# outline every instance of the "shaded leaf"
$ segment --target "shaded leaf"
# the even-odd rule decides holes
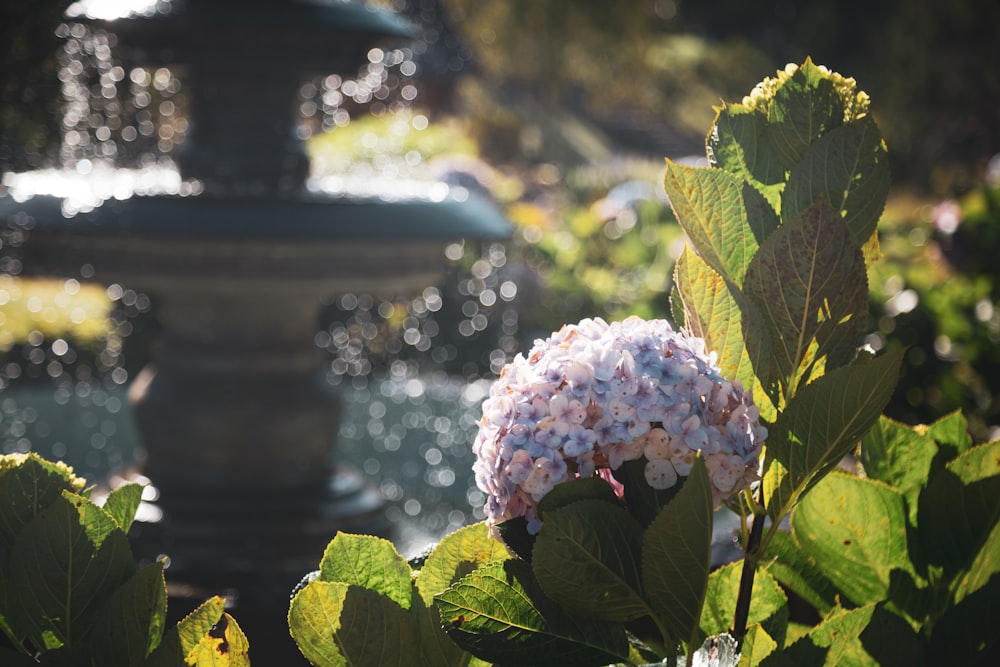
[[[973,447],[948,463],[945,469],[935,475],[920,496],[919,503],[920,521],[918,533],[922,551],[929,561],[944,567],[947,574],[953,574],[969,566],[987,540],[1000,518],[1000,441]]]
[[[420,656],[415,629],[405,610],[392,600],[373,590],[342,582],[312,581],[293,598],[289,610],[289,629],[300,650],[313,664],[333,667],[345,665],[356,667],[399,667],[420,665]]]
[[[702,634],[709,637],[729,631],[733,624],[737,599],[743,570],[743,561],[728,564],[716,570],[709,576],[704,605],[699,623]],[[747,625],[764,624],[769,630],[766,635],[779,643],[783,643],[788,619],[787,598],[776,580],[764,569],[758,569],[755,574]],[[767,623],[773,620],[777,622]]]
[[[710,266],[728,281],[738,286],[742,285],[745,272],[760,243],[749,225],[742,197],[743,180],[720,169],[689,167],[668,161],[664,181],[664,186],[678,221],[699,253]]]
[[[442,620],[451,638],[481,659],[501,664],[562,665],[597,666],[629,659],[629,646],[622,626],[602,621],[587,621],[564,610],[544,595],[534,578],[527,563],[512,559],[487,565],[477,570],[435,598]]]
[[[801,383],[808,380],[818,359],[827,359],[826,368],[843,365],[853,357],[866,325],[868,304],[866,267],[859,248],[851,239],[843,220],[827,203],[820,201],[807,208],[801,216],[782,224],[761,246],[747,270],[743,291],[754,306],[756,318],[744,311],[745,339],[757,374],[765,388],[778,387],[785,398],[793,396]],[[769,343],[763,350],[753,349],[762,338]]]
[[[815,608],[822,616],[834,606],[836,597],[839,592],[830,580],[824,575],[808,552],[799,544],[790,532],[779,531],[774,534],[764,555],[768,562],[768,572],[776,580]]]
[[[884,600],[888,597],[891,570],[896,569],[906,570],[909,566],[905,516],[902,497],[899,492],[883,483],[835,472],[822,480],[802,500],[792,515],[792,528],[795,538],[812,556],[823,573],[855,604],[862,605]]]
[[[593,476],[584,478],[579,478],[557,485],[538,502],[537,511],[540,518],[544,519],[547,512],[556,510],[581,500],[598,500],[620,506],[620,500],[611,485],[601,477]]]
[[[108,496],[103,506],[104,510],[110,514],[120,529],[127,534],[140,504],[142,493],[142,484],[132,483],[114,489]]]
[[[533,553],[532,570],[544,593],[563,607],[583,615],[604,620],[622,622],[649,615],[650,611],[641,594],[639,565],[643,538],[641,525],[623,508],[603,500],[582,500],[546,513]]]
[[[412,593],[411,570],[408,564],[390,541],[375,536],[350,534],[341,532],[328,544],[320,563],[319,581],[347,583],[375,591],[384,595],[404,609],[409,609]]]
[[[867,476],[887,483],[899,490],[907,502],[909,520],[912,525],[916,525],[919,493],[926,484],[930,474],[931,465],[938,450],[937,446],[932,439],[903,424],[883,416],[862,439],[859,451],[859,459],[863,465]]]
[[[147,660],[144,667],[176,667],[183,664],[194,665],[190,658],[202,642],[222,619],[225,612],[225,598],[215,595],[204,602],[165,633],[163,639]]]
[[[749,181],[770,201],[773,209],[779,205],[781,188],[785,180],[785,168],[766,135],[767,118],[763,112],[737,104],[724,103],[717,111],[715,122],[707,140],[707,150],[710,162],[715,166]]]
[[[967,596],[981,589],[996,575],[1000,572],[1000,522],[996,522],[992,529],[955,592],[955,602],[959,603]]]
[[[768,122],[766,133],[769,142],[787,169],[792,169],[799,163],[809,146],[829,131],[843,123],[843,104],[835,90],[833,84],[808,58],[775,92],[768,109]]]
[[[637,459],[623,462],[621,466],[612,472],[615,480],[622,484],[625,502],[630,514],[634,517],[644,526],[648,526],[673,499],[686,483],[686,478],[680,478],[674,486],[664,490],[655,489],[646,482],[644,471],[648,460],[643,456]]]
[[[434,604],[426,603],[415,591],[415,597],[410,607],[409,614],[418,639],[422,665],[439,665],[443,667],[465,667],[469,665],[479,665],[480,661],[456,644],[447,634],[442,626],[439,611]]]
[[[998,636],[997,629],[1000,625],[1000,577],[993,577],[988,585],[967,596],[959,603],[950,608],[942,618],[935,623],[930,643],[930,661],[941,664],[972,665],[986,665],[983,656],[991,647],[998,645]]]
[[[59,498],[63,490],[71,491],[75,490],[67,470],[41,458],[34,454],[29,454],[20,465],[3,473],[0,477],[0,495],[6,502],[0,504],[0,545],[10,545],[23,527],[39,512]]]
[[[162,564],[154,563],[140,570],[114,592],[97,612],[96,619],[89,629],[87,643],[89,652],[97,664],[108,667],[140,665],[159,643],[163,635],[167,605],[167,596]]]
[[[135,569],[128,541],[109,514],[83,497],[64,491],[61,496],[39,513],[22,530],[12,550],[6,574],[10,583],[9,598],[11,609],[9,620],[23,622],[22,630],[38,649],[53,648],[74,642],[74,632],[83,633],[94,609],[115,589],[131,576]]]
[[[967,421],[959,409],[926,426],[916,427],[918,431],[931,438],[939,445],[941,457],[940,465],[944,465],[967,450],[972,446],[972,439],[969,433]],[[934,461],[937,467],[938,461]]]
[[[833,130],[813,143],[791,171],[782,196],[781,210],[783,220],[793,219],[821,198],[826,201],[843,217],[855,245],[863,246],[875,232],[889,191],[890,181],[887,152],[879,130],[872,117],[866,116]]]
[[[660,513],[647,530],[643,540],[642,563],[642,581],[645,595],[664,629],[670,634],[669,639],[678,642],[686,642],[693,638],[697,629],[706,590],[710,564],[712,528],[712,499],[710,482],[704,460],[698,457],[682,488],[667,508]]]
[[[804,387],[768,431],[767,452],[770,458],[780,463],[783,473],[775,474],[780,469],[775,465],[765,475],[764,484],[768,515],[775,519],[782,518],[805,493],[853,449],[858,440],[877,420],[892,394],[899,374],[902,350],[890,352],[865,363],[858,363],[832,371]]]

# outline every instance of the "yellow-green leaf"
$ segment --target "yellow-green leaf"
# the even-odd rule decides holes
[[[385,539],[373,536],[338,533],[328,545],[321,560],[319,577],[321,581],[346,583],[373,590],[386,596],[405,610],[410,606],[412,593],[411,568],[392,543]]]

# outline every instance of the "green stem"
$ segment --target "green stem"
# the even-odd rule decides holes
[[[734,617],[732,634],[737,643],[737,651],[741,648],[746,631],[753,585],[758,562],[759,551],[765,520],[765,515],[756,515],[745,548],[745,554]]]

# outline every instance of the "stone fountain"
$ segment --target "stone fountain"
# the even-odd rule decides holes
[[[178,159],[180,175],[199,194],[188,196],[138,196],[109,201],[90,211],[66,218],[60,198],[40,195],[23,202],[0,198],[0,219],[28,231],[21,255],[25,274],[73,276],[85,265],[93,268],[93,281],[123,284],[153,296],[164,331],[154,361],[133,381],[130,394],[147,456],[143,471],[158,489],[162,520],[138,525],[137,549],[147,557],[170,556],[169,581],[187,586],[194,598],[224,591],[237,596],[238,619],[255,609],[276,609],[271,623],[281,624],[290,587],[315,564],[336,531],[387,533],[381,499],[356,471],[338,464],[331,450],[338,425],[338,398],[324,380],[321,354],[313,344],[321,297],[352,291],[405,293],[436,281],[444,267],[443,246],[454,239],[505,238],[508,226],[491,205],[468,193],[438,190],[425,198],[336,198],[306,190],[309,163],[293,123],[298,89],[311,75],[356,71],[377,40],[407,37],[409,27],[394,15],[340,0],[174,0],[168,13],[106,22],[129,66],[176,67],[190,96],[189,131]]]

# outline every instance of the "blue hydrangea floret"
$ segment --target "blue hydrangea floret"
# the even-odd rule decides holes
[[[703,339],[673,330],[667,321],[632,318],[610,324],[597,317],[566,326],[545,340],[538,340],[526,357],[520,354],[504,368],[483,405],[483,415],[474,448],[477,459],[474,468],[478,487],[487,494],[485,512],[489,525],[524,516],[530,533],[535,534],[542,527],[534,507],[555,485],[578,477],[603,476],[621,493],[622,487],[610,475],[626,461],[644,459],[644,481],[656,489],[668,489],[689,473],[696,457],[704,457],[711,481],[716,507],[758,480],[758,457],[766,434],[750,392],[719,374],[715,353],[706,353]]]

